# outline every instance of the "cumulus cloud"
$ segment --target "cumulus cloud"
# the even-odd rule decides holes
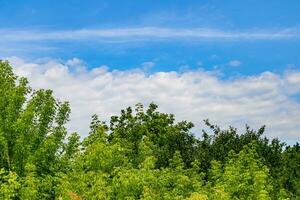
[[[16,57],[7,58],[14,67],[15,72],[19,75],[28,77],[33,88],[48,88],[53,89],[56,96],[61,99],[70,101],[72,110],[71,121],[68,126],[70,130],[77,131],[82,135],[87,135],[91,115],[97,113],[103,120],[108,120],[111,115],[119,113],[120,109],[134,105],[138,102],[147,104],[153,101],[159,105],[161,111],[175,114],[178,120],[188,119],[196,124],[195,135],[200,136],[203,125],[202,120],[208,118],[214,123],[218,124],[225,128],[231,125],[243,130],[245,122],[252,127],[257,128],[266,123],[268,129],[266,134],[270,137],[278,137],[288,142],[294,143],[300,137],[300,102],[291,97],[300,93],[300,71],[288,71],[282,75],[270,72],[266,72],[253,76],[248,76],[225,80],[218,77],[217,73],[203,70],[176,72],[157,72],[149,75],[143,69],[126,71],[111,70],[105,65],[88,70],[82,61],[76,58],[64,62],[51,59],[45,59],[28,62]],[[153,65],[154,63],[144,63],[144,65]]]

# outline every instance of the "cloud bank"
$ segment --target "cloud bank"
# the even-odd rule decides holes
[[[83,136],[87,135],[91,115],[97,112],[102,120],[108,120],[110,115],[118,114],[120,109],[134,105],[138,102],[147,104],[153,101],[159,105],[160,111],[174,113],[179,120],[186,119],[195,123],[196,127],[194,131],[196,135],[200,136],[203,125],[202,120],[207,118],[225,128],[231,125],[243,130],[245,122],[253,128],[257,128],[264,124],[268,125],[266,135],[273,138],[278,137],[290,143],[294,143],[300,138],[300,101],[292,97],[300,93],[300,71],[286,71],[283,75],[270,72],[266,72],[253,76],[247,76],[223,80],[214,72],[201,70],[181,72],[157,72],[149,75],[143,69],[143,64],[140,69],[124,71],[112,71],[106,66],[102,66],[88,70],[82,61],[76,58],[64,62],[51,59],[42,59],[29,62],[17,57],[7,58],[14,67],[15,72],[20,76],[27,76],[33,88],[48,88],[53,89],[56,96],[61,99],[70,101],[72,110],[71,121],[68,128],[72,131],[77,131]]]

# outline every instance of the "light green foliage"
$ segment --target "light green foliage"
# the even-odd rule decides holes
[[[3,169],[1,169],[0,172],[0,199],[7,200],[9,200],[14,198],[17,196],[17,192],[21,185],[18,181],[18,177],[16,173],[12,172],[8,172]]]
[[[216,182],[215,187],[216,190],[222,190],[227,193],[228,193],[231,199],[262,199],[260,200],[270,199],[269,194],[272,189],[269,178],[269,172],[268,168],[261,163],[258,159],[257,153],[255,152],[254,147],[244,146],[243,150],[238,154],[233,153],[235,152],[230,152],[229,158],[228,162],[224,165],[224,172],[220,173],[219,167],[217,163],[212,167]]]
[[[204,194],[200,194],[196,192],[194,193],[192,193],[190,197],[186,198],[186,200],[208,200],[208,196]]]
[[[0,159],[0,167],[8,174],[4,176],[0,186],[7,195],[4,199],[53,199],[55,195],[54,187],[56,187],[59,173],[64,169],[68,169],[70,164],[70,159],[73,155],[72,148],[78,148],[79,142],[74,139],[67,143],[65,139],[67,132],[64,126],[68,119],[70,111],[68,103],[56,101],[50,90],[42,90],[33,91],[28,85],[26,78],[19,78],[13,74],[11,66],[6,62],[0,61]],[[11,195],[8,191],[13,191]],[[74,145],[77,141],[78,145]]]
[[[35,166],[30,164],[27,164],[25,167],[25,171],[26,176],[22,178],[22,186],[20,189],[19,194],[21,199],[29,199],[33,200],[38,199],[38,188],[39,180],[38,180],[35,172],[36,170]]]

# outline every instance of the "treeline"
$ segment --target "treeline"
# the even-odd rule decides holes
[[[92,118],[89,135],[81,140],[77,133],[68,134],[65,125],[69,119],[70,109],[68,103],[56,100],[50,90],[33,90],[29,87],[26,78],[17,78],[8,62],[0,61],[0,199],[32,200],[39,199],[87,200],[110,199],[142,199],[146,200],[159,199],[187,199],[191,200],[222,199],[300,199],[300,147],[298,143],[293,146],[288,146],[277,139],[270,140],[263,136],[265,126],[256,131],[247,126],[244,133],[238,134],[236,129],[231,127],[227,130],[222,130],[205,119],[205,122],[211,134],[203,130],[203,137],[197,138],[191,133],[192,123],[186,121],[176,122],[174,115],[159,112],[156,104],[151,104],[145,110],[141,104],[122,110],[119,116],[112,116],[109,123],[102,122],[95,114]]]

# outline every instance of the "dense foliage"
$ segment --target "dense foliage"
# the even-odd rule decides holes
[[[287,146],[277,139],[269,140],[263,136],[265,126],[256,131],[251,129],[247,125],[244,133],[238,134],[236,129],[231,127],[227,130],[222,130],[205,119],[209,132],[203,130],[203,138],[197,138],[191,133],[192,123],[187,121],[177,122],[172,114],[159,113],[156,105],[151,103],[146,110],[140,103],[136,105],[135,109],[129,108],[122,110],[119,116],[112,116],[109,124],[100,121],[96,115],[92,117],[89,136],[81,140],[77,133],[68,134],[65,125],[70,114],[69,103],[56,100],[50,90],[39,90],[35,91],[30,88],[26,79],[15,76],[9,63],[0,60],[0,199],[71,199],[75,200],[84,199],[187,199],[191,200],[226,199],[300,199],[300,147],[298,143],[293,146]]]

